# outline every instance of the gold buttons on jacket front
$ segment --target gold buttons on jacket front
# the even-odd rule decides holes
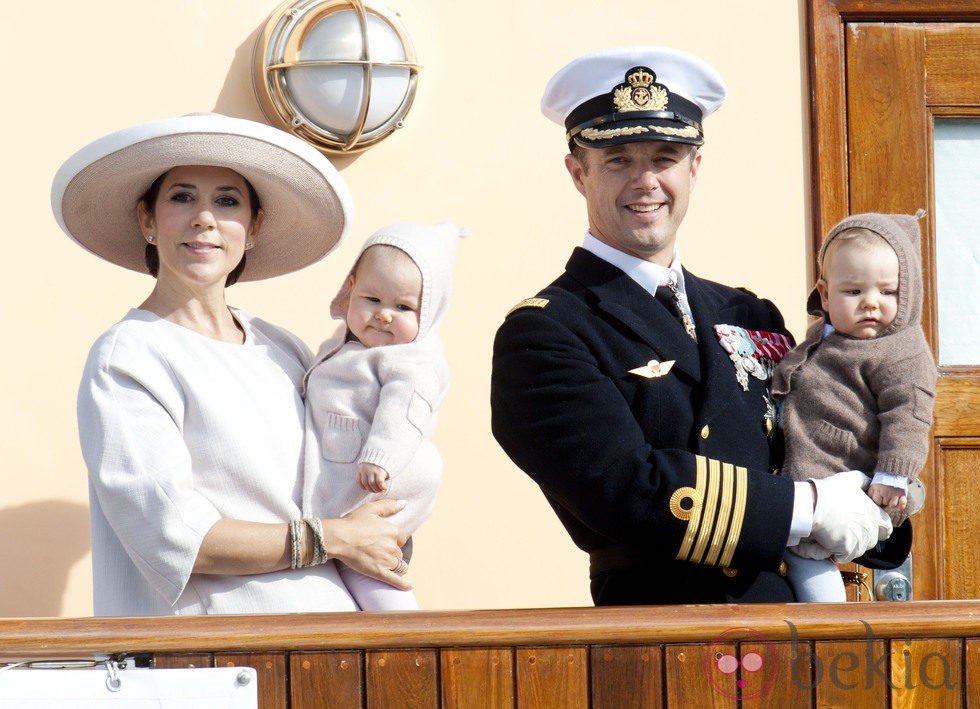
[[[710,430],[708,425],[706,425],[701,429],[700,434],[701,438],[705,440],[708,439],[708,438],[710,434]]]

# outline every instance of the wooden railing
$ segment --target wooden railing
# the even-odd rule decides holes
[[[397,613],[363,613],[127,619],[0,619],[0,655],[6,661],[88,658],[105,655],[142,655],[156,667],[251,666],[257,668],[261,709],[341,707],[705,707],[980,707],[980,601],[807,605],[731,605]]]

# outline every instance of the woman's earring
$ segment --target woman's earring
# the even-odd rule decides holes
[[[244,246],[246,250],[253,248],[254,244],[255,243],[251,241],[247,241]]]
[[[155,236],[152,234],[150,234],[146,236],[146,240],[149,244],[153,244],[155,240]]]

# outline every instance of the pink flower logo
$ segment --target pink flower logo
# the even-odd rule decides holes
[[[760,698],[769,692],[778,676],[779,664],[770,641],[759,633],[749,628],[733,628],[726,631],[712,641],[706,649],[705,658],[705,672],[715,691],[728,698],[740,701]]]

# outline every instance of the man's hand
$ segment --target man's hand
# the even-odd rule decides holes
[[[835,562],[841,563],[853,560],[892,534],[892,525],[888,515],[864,492],[871,480],[860,471],[847,471],[819,480],[812,480],[816,497],[810,539],[824,548]]]

